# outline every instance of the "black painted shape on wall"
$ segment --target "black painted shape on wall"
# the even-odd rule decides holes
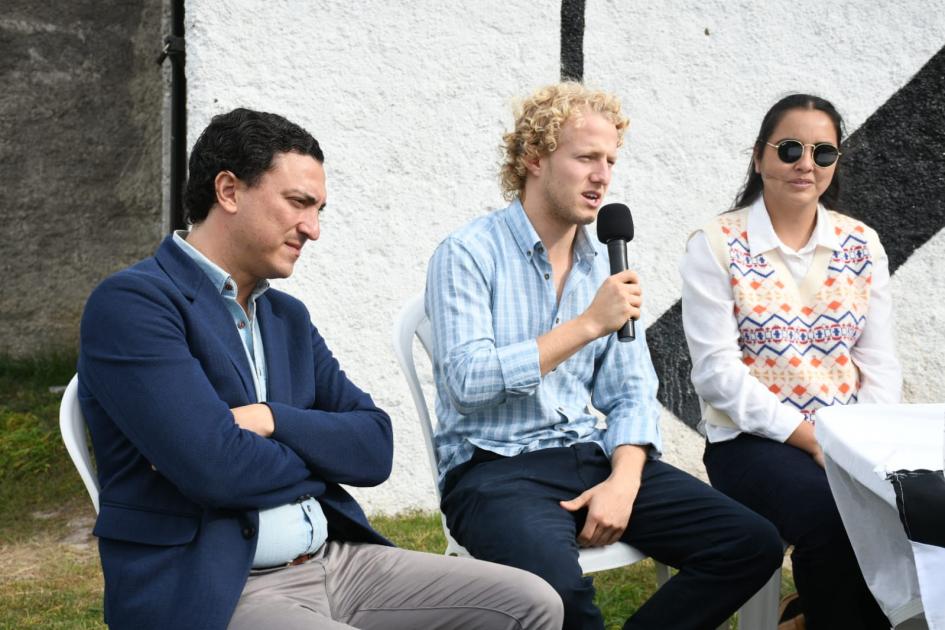
[[[561,69],[561,81],[568,80],[582,81],[584,61],[583,56],[583,45],[585,22],[585,0],[562,0],[561,9],[560,59]]]
[[[877,230],[888,254],[892,273],[914,252],[945,226],[945,48],[943,48],[903,87],[872,115],[845,143],[841,166],[842,185],[840,207],[845,212],[862,220]],[[685,340],[681,316],[681,302],[677,302],[647,329],[647,340],[660,382],[658,397],[661,403],[689,426],[695,428],[700,418],[699,403],[690,381],[691,362]]]
[[[889,256],[890,271],[894,272],[912,253],[945,227],[945,46],[911,80],[872,115],[845,143],[840,164],[841,184],[840,209],[876,229]]]
[[[658,398],[662,405],[671,411],[693,429],[698,424],[701,414],[698,398],[693,388],[690,376],[692,365],[683,331],[681,301],[677,302],[646,330],[647,342],[659,381]]]

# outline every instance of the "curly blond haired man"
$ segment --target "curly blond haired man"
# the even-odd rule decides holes
[[[628,122],[616,97],[572,82],[542,88],[521,103],[513,130],[505,135],[501,182],[510,206],[476,220],[444,240],[432,258],[427,279],[426,310],[433,324],[439,429],[436,435],[443,509],[451,532],[474,556],[531,571],[547,580],[563,598],[566,628],[603,628],[604,620],[595,604],[592,578],[583,576],[578,561],[579,548],[626,542],[680,571],[626,622],[625,628],[700,629],[716,627],[762,586],[781,561],[781,541],[770,523],[694,478],[660,460],[658,385],[642,329],[632,343],[618,343],[615,333],[629,318],[639,318],[643,292],[635,270],[610,275],[606,251],[587,232],[605,198]],[[599,427],[591,406],[606,415],[606,428]]]

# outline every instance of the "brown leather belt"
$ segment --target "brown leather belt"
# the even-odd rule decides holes
[[[300,555],[288,563],[287,566],[295,566],[303,563],[315,557],[316,553],[307,553]]]

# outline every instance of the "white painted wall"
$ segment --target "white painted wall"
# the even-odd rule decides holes
[[[501,133],[510,126],[512,100],[559,78],[559,0],[414,1],[410,2],[194,0],[187,3],[188,137],[191,144],[213,115],[240,105],[280,113],[310,130],[325,148],[329,198],[320,241],[308,247],[292,278],[276,285],[301,298],[347,372],[391,414],[395,427],[395,467],[391,480],[378,488],[353,492],[370,513],[436,508],[429,468],[409,395],[390,351],[390,327],[404,301],[423,290],[427,260],[442,237],[477,216],[503,205],[496,180]],[[730,204],[747,166],[750,146],[765,110],[786,91],[810,91],[835,101],[852,132],[945,44],[945,14],[931,3],[915,0],[872,5],[854,0],[760,3],[749,0],[692,0],[661,4],[618,0],[590,0],[586,9],[585,82],[619,93],[631,118],[631,129],[614,176],[610,200],[624,200],[634,211],[637,237],[630,249],[646,285],[648,318],[653,321],[679,298],[680,284],[676,266],[689,232]],[[904,265],[892,281],[898,304],[898,334],[908,401],[945,401],[943,284],[933,265],[945,255],[945,234],[941,233]],[[666,411],[663,422],[667,460],[702,476],[701,438]]]

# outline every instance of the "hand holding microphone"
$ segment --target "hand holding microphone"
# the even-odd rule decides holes
[[[607,245],[610,263],[611,277],[602,284],[589,310],[596,309],[608,325],[609,331],[619,327],[618,336],[619,341],[624,342],[635,340],[635,331],[634,320],[640,316],[639,308],[642,303],[641,291],[636,273],[627,269],[627,243],[633,239],[634,231],[632,216],[628,207],[619,203],[611,203],[602,207],[598,214],[597,223],[598,240]]]

